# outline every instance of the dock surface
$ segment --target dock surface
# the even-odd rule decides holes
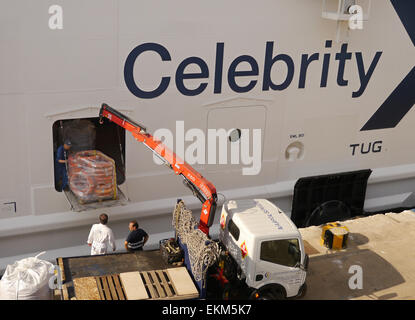
[[[320,244],[321,228],[316,226],[300,229],[305,244],[306,250],[310,258],[307,280],[308,291],[303,299],[334,300],[364,299],[362,300],[415,299],[415,250],[414,246],[415,232],[415,211],[404,211],[400,213],[380,214],[341,222],[342,225],[347,226],[349,230],[348,245],[346,249],[337,251],[328,249]],[[361,275],[361,281],[357,278]]]

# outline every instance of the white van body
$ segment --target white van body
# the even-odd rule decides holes
[[[245,200],[229,201],[223,205],[221,216],[221,221],[220,240],[240,267],[246,280],[246,284],[250,287],[255,289],[259,289],[265,285],[276,284],[283,286],[286,292],[287,297],[291,297],[296,296],[299,292],[300,287],[305,283],[306,273],[300,266],[305,263],[306,258],[302,238],[299,231],[287,215],[284,214],[281,210],[268,200],[262,199],[254,199],[252,200]],[[298,243],[298,247],[301,254],[297,265],[288,266],[264,260],[262,245],[267,242],[274,241],[286,241],[288,240],[294,241]],[[232,228],[235,228],[240,231],[232,232]],[[230,223],[235,226],[229,227]],[[281,253],[273,252],[277,255]]]

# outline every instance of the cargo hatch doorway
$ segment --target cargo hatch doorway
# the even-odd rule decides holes
[[[105,125],[100,125],[98,116],[93,118],[71,119],[57,120],[53,125],[53,147],[55,188],[57,192],[64,192],[72,211],[78,212],[122,205],[127,204],[128,198],[121,189],[120,186],[124,183],[126,178],[125,171],[125,130],[104,118]],[[88,198],[80,196],[75,187],[73,175],[74,162],[67,161],[63,169],[57,161],[57,149],[69,140],[71,144],[70,150],[66,152],[64,157],[74,159],[76,155],[91,152],[95,154],[102,154],[109,163],[112,163],[113,173],[111,177],[111,197],[106,197],[99,196]],[[93,175],[91,181],[84,170],[77,175],[78,179],[78,184],[84,185],[89,182],[92,186],[87,190],[91,193],[99,187],[107,187],[101,182],[96,182]],[[68,183],[64,183],[63,172],[65,170]],[[92,183],[102,183],[98,185],[92,185]],[[66,187],[62,188],[64,184]]]

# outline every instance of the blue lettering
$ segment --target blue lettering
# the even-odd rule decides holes
[[[270,88],[273,90],[284,90],[290,85],[293,78],[294,72],[294,63],[291,57],[285,54],[280,54],[272,58],[273,51],[273,47],[274,43],[272,42],[267,42],[266,47],[265,59],[263,81],[263,90],[267,92]],[[278,85],[274,84],[271,79],[271,71],[273,64],[278,61],[283,61],[287,66],[287,74],[286,78],[284,82]]]
[[[258,203],[257,202],[257,207],[261,209],[266,215],[271,222],[280,230],[283,230],[283,228],[279,223],[267,209],[262,206],[262,204]]]
[[[195,89],[189,89],[185,87],[184,83],[184,79],[205,79],[209,77],[209,72],[208,67],[205,61],[200,58],[196,57],[191,57],[182,61],[178,67],[176,73],[175,82],[176,80],[176,85],[178,89],[183,95],[190,96],[194,96],[199,94],[205,90],[208,84],[206,82],[201,84]],[[184,73],[185,68],[190,64],[194,64],[198,65],[201,70],[201,73]]]
[[[124,77],[126,85],[130,92],[139,98],[149,99],[157,97],[164,93],[168,86],[170,81],[170,77],[163,77],[159,86],[155,90],[151,91],[144,91],[139,88],[136,84],[133,73],[134,69],[134,65],[137,58],[141,53],[148,51],[153,51],[159,54],[163,61],[171,61],[170,55],[167,49],[161,45],[156,43],[146,43],[136,47],[131,51],[126,60],[124,68]]]
[[[228,71],[228,82],[232,90],[239,93],[247,92],[253,89],[258,81],[252,80],[249,84],[243,87],[237,85],[236,80],[235,82],[235,77],[252,76],[258,76],[259,72],[258,65],[256,61],[253,57],[247,55],[243,55],[235,59],[231,64]],[[251,70],[247,71],[236,71],[237,65],[242,62],[246,62],[250,64]]]
[[[328,73],[329,69],[330,55],[331,57],[330,53],[326,53],[325,55],[324,53],[323,63],[322,74],[321,78],[320,87],[326,87],[327,85]],[[331,40],[327,40],[325,44],[326,49],[327,48],[331,48],[332,46],[332,42]]]
[[[350,60],[352,56],[352,54],[348,52],[347,51],[348,44],[346,43],[341,46],[341,52],[336,54],[336,55],[335,59],[339,61],[339,65],[337,78],[337,82],[339,86],[347,86],[348,82],[347,80],[344,80],[344,72],[346,60]]]
[[[315,53],[309,57],[308,54],[303,54],[302,56],[300,73],[299,86],[299,88],[305,88],[306,76],[309,64],[313,61],[318,60],[319,58],[319,54],[317,53]]]
[[[271,90],[278,91],[284,90],[289,87],[293,80],[295,68],[294,61],[288,54],[274,54],[274,42],[266,41],[262,82],[262,90],[267,91]],[[134,48],[127,57],[124,68],[124,77],[126,85],[130,92],[139,98],[148,99],[156,98],[165,92],[169,87],[171,76],[167,75],[161,76],[160,83],[155,89],[148,91],[139,88],[134,78],[134,65],[139,56],[145,52],[153,52],[159,55],[162,62],[172,61],[169,51],[161,44],[153,43],[144,43]],[[209,84],[209,67],[206,61],[199,57],[192,56],[185,59],[178,65],[175,74],[175,81],[177,89],[183,96],[197,96],[206,90]],[[259,65],[256,59],[249,55],[240,55],[231,62],[226,72],[228,85],[231,90],[238,93],[245,93],[254,89],[258,83]],[[360,97],[366,89],[382,54],[380,51],[376,53],[368,68],[365,69],[362,52],[348,53],[348,44],[344,42],[333,60],[339,61],[337,75],[337,85],[342,86],[348,86],[348,80],[344,79],[344,74],[347,60],[356,59],[355,65],[360,81],[360,87],[351,94],[353,98]],[[320,63],[320,53],[316,52],[312,54],[301,54],[299,72],[298,88],[302,89],[306,87],[307,77],[310,64],[314,62],[314,66],[320,65],[321,71],[320,88],[327,86],[331,53],[325,52]],[[218,42],[216,46],[216,51],[214,65],[213,94],[222,94],[222,88],[224,68],[224,43]],[[281,69],[284,75],[286,69],[285,77],[277,83],[271,76]],[[206,79],[197,83],[196,88],[189,88],[190,84],[185,80]],[[200,72],[186,72],[186,68],[192,65],[199,67]],[[255,77],[243,85],[237,80],[244,77]],[[325,43],[325,48],[332,48],[332,41],[328,39]],[[241,64],[249,66],[242,69]]]
[[[221,93],[222,83],[223,64],[224,50],[224,43],[217,43],[216,54],[215,74],[214,89],[214,94]]]
[[[362,53],[360,52],[355,52],[361,86],[358,91],[352,93],[352,97],[354,98],[359,97],[363,94],[377,64],[382,54],[382,52],[377,52],[367,72],[365,72],[364,67]]]

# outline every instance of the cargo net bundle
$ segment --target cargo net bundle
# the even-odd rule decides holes
[[[176,234],[180,239],[181,242],[187,246],[189,257],[191,270],[194,277],[195,281],[200,281],[205,280],[208,268],[214,264],[219,256],[220,251],[217,243],[209,239],[207,235],[197,228],[197,224],[192,215],[192,211],[187,209],[183,201],[180,201],[176,206],[173,212],[173,226],[176,230]]]
[[[114,160],[97,150],[89,150],[85,151],[81,151],[69,156],[68,161],[68,171],[69,185],[70,189],[75,195],[81,203],[100,201],[103,200],[116,199],[117,195],[116,172]]]

